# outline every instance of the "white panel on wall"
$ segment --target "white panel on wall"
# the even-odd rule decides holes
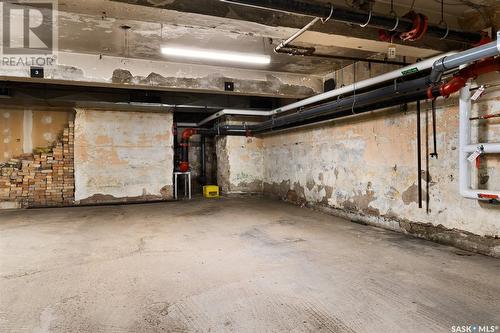
[[[75,125],[75,200],[108,201],[115,199],[170,199],[172,191],[173,157],[173,136],[172,131],[173,117],[171,113],[126,112],[79,109],[76,114]]]

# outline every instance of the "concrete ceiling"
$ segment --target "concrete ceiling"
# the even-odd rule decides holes
[[[188,63],[206,64],[206,62],[167,57],[161,54],[161,46],[192,47],[206,49],[212,49],[247,53],[266,54],[272,55],[272,64],[267,67],[234,65],[235,67],[284,72],[319,74],[334,70],[339,65],[331,60],[313,59],[274,54],[273,47],[269,38],[247,34],[186,24],[168,24],[130,20],[97,17],[89,15],[61,12],[59,19],[59,50],[67,52],[90,53],[97,53],[110,56]],[[354,54],[358,56],[367,56],[371,53],[360,51],[352,53],[349,49],[335,48],[335,52],[339,54]],[[211,65],[228,65],[214,60]],[[121,29],[124,25],[132,28],[128,30]]]
[[[226,3],[216,0],[59,0],[59,51],[55,65],[46,68],[43,79],[31,78],[29,66],[1,67],[0,80],[12,82],[29,82],[88,87],[198,93],[203,94],[238,95],[298,99],[313,95],[323,91],[324,80],[340,67],[348,65],[350,61],[308,57],[297,57],[273,53],[274,46],[310,22],[311,17],[281,13]],[[378,40],[378,30],[330,21],[325,24],[318,23],[293,43],[300,46],[315,47],[318,53],[367,58],[384,58],[389,44]],[[272,58],[271,65],[262,67],[242,66],[233,66],[220,62],[206,62],[166,57],[161,54],[161,47],[167,45],[252,53],[269,54]],[[493,22],[498,23],[500,16],[500,1],[493,0],[497,7],[478,7],[474,9],[467,5],[447,5],[447,21],[451,27],[460,28],[463,22],[476,31],[488,24],[485,15]],[[408,62],[438,54],[451,49],[461,49],[464,45],[428,37],[420,41],[411,43],[399,43],[397,47],[398,61],[405,57]],[[431,22],[439,22],[439,4],[432,0],[415,0],[415,9],[421,11],[420,6],[424,4]],[[405,13],[411,5],[410,0],[395,0],[397,13]],[[375,3],[377,12],[388,12],[390,0],[380,0]],[[382,72],[390,67],[374,65],[366,66],[367,71]],[[226,82],[234,83],[234,90],[226,91]],[[476,0],[462,0],[482,5],[490,3],[480,3]],[[337,0],[338,4],[351,0]]]
[[[288,37],[311,18],[258,10],[254,11],[242,6],[229,5],[218,1],[182,0],[120,0],[116,1],[98,0],[60,0],[59,5],[59,47],[62,51],[175,62],[200,63],[196,61],[163,57],[160,50],[164,45],[204,48],[272,55],[272,64],[267,67],[237,66],[243,68],[317,75],[325,75],[348,63],[330,59],[295,57],[274,53],[273,48],[279,41]],[[377,41],[375,29],[363,29],[333,22],[324,25],[319,24],[300,38],[295,44],[303,46],[313,46],[321,53],[361,57],[368,57],[384,53],[387,49],[387,44]],[[426,41],[420,43],[400,45],[398,50],[400,56],[426,57],[451,48],[447,43]],[[474,11],[470,6],[451,4],[450,0],[445,0],[450,4],[446,6],[447,19],[451,27],[459,27],[460,14],[467,10]],[[440,4],[435,0],[415,0],[415,7],[429,15],[434,20],[433,15],[439,18]],[[397,1],[397,12],[405,12],[411,4],[412,0]],[[389,0],[375,2],[377,12],[388,11]],[[479,6],[488,5],[497,0],[474,0]],[[211,65],[228,65],[212,61]],[[125,31],[122,26],[130,26],[130,30]]]
[[[343,62],[326,59],[295,57],[273,53],[274,45],[294,33],[297,29],[288,27],[275,27],[234,19],[229,19],[189,13],[181,13],[174,11],[107,1],[86,1],[85,6],[78,1],[60,1],[59,30],[59,49],[66,52],[93,53],[114,56],[193,63],[202,63],[196,61],[163,57],[160,50],[162,46],[183,46],[272,55],[272,64],[266,67],[238,66],[237,67],[272,71],[322,75],[337,69]],[[336,46],[343,45],[341,41],[336,42],[324,34],[310,36],[297,44],[304,46],[315,46],[319,52],[360,57],[368,57],[374,54],[369,50],[364,51],[361,41],[358,48]],[[130,30],[124,31],[121,26],[130,26]],[[212,61],[211,65],[228,65]],[[318,43],[307,42],[312,39],[317,40]],[[409,49],[408,54],[414,54]],[[436,51],[426,51],[430,54]]]

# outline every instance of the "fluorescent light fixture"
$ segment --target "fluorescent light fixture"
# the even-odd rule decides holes
[[[214,60],[214,61],[227,62],[242,63],[249,64],[266,65],[270,64],[271,60],[270,56],[266,55],[251,54],[231,52],[217,51],[209,50],[191,49],[172,47],[163,47],[162,52],[164,55],[189,58],[193,59]]]

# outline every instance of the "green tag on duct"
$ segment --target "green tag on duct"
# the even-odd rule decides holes
[[[402,71],[402,75],[407,75],[417,73],[419,71],[418,68],[414,67],[404,71]]]

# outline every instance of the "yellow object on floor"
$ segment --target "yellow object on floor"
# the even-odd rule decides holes
[[[220,197],[220,191],[219,186],[209,185],[203,187],[203,194],[205,198],[216,198]]]

